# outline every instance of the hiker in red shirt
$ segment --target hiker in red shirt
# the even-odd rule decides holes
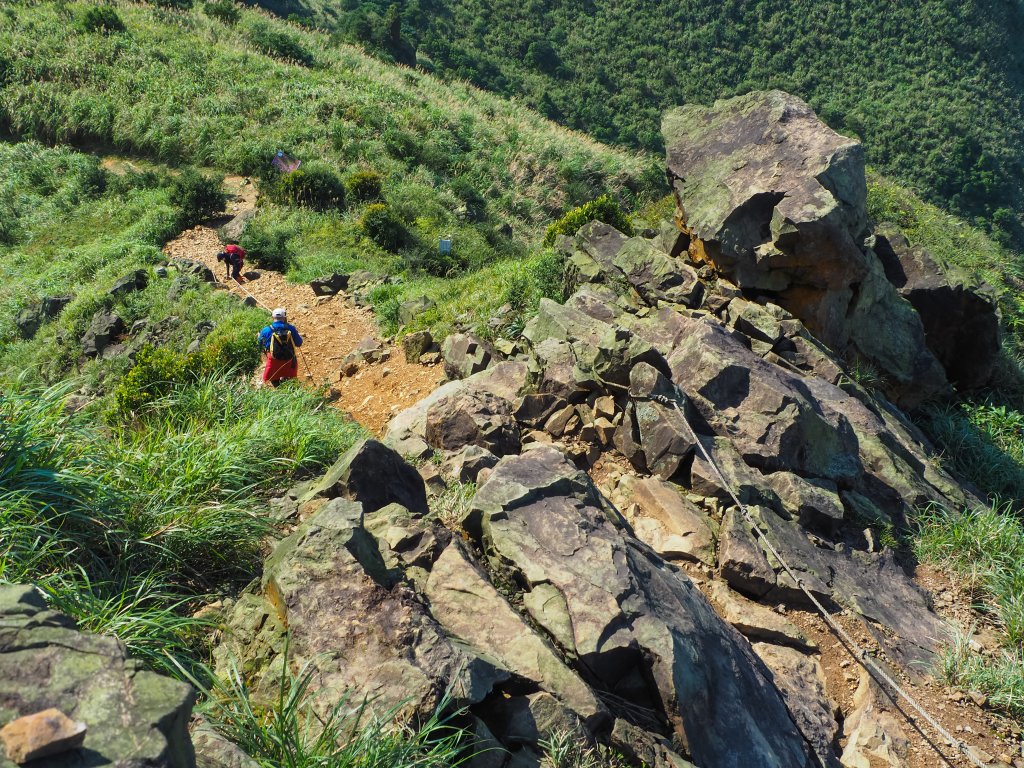
[[[259,343],[267,355],[267,360],[262,380],[276,387],[284,380],[296,378],[298,373],[298,364],[296,348],[302,345],[303,341],[296,328],[287,321],[285,308],[278,308],[272,311],[272,324],[264,328],[259,335]]]
[[[235,244],[228,244],[224,248],[217,256],[217,261],[223,261],[230,272],[230,276],[237,282],[242,282],[241,277],[241,271],[244,265],[244,261],[246,254],[246,250]]]

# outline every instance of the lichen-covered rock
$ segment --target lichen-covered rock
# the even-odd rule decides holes
[[[367,695],[383,710],[399,706],[403,715],[430,712],[440,703],[446,689],[452,686],[455,705],[474,703],[488,695],[495,684],[508,679],[508,672],[452,642],[397,572],[386,565],[375,540],[362,525],[363,510],[361,504],[336,497],[277,546],[266,562],[259,592],[244,604],[241,600],[227,618],[229,631],[214,656],[222,666],[232,655],[242,660],[248,675],[259,681],[264,689],[276,680],[273,673],[284,659],[263,653],[253,659],[254,642],[269,622],[289,629],[288,662],[297,668],[309,663],[315,675],[316,706],[322,714],[346,699],[356,706]]]
[[[850,351],[875,363],[889,375],[889,393],[909,406],[947,391],[943,369],[924,343],[924,333],[918,314],[888,283],[877,257],[861,245],[867,232],[866,187],[862,146],[826,127],[803,101],[780,91],[767,91],[721,100],[710,107],[690,105],[669,111],[663,121],[669,172],[692,259],[707,263],[745,290],[765,293],[804,322],[821,341],[844,354]]]
[[[463,544],[456,539],[449,545],[432,566],[424,591],[435,617],[449,633],[489,657],[497,660],[508,671],[543,688],[577,715],[593,731],[600,731],[611,719],[607,710],[581,678],[564,663],[546,639],[533,630],[499,593],[468,555]]]
[[[693,307],[698,306],[703,295],[703,288],[693,267],[680,259],[661,250],[648,240],[640,237],[626,237],[606,223],[596,221],[584,226],[576,235],[574,250],[570,251],[568,262],[571,288],[587,283],[605,283],[628,292],[634,292],[639,299],[652,305],[662,302]]]
[[[456,333],[445,338],[441,345],[441,351],[445,364],[445,374],[450,379],[461,379],[469,377],[486,369],[489,365],[493,356],[491,348],[482,340],[470,334]]]
[[[41,594],[31,586],[0,584],[0,723],[56,707],[74,721],[84,723],[87,729],[82,749],[33,760],[33,768],[71,768],[102,764],[118,768],[191,768],[196,764],[187,728],[195,695],[190,686],[146,670],[137,661],[129,658],[123,645],[114,638],[79,632],[69,618],[47,609]],[[0,768],[13,768],[14,763],[0,752]]]

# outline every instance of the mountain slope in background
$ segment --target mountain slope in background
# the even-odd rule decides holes
[[[262,0],[258,3],[282,14],[294,14],[396,55],[410,43],[417,47],[420,64],[507,95],[518,95],[550,117],[605,141],[658,149],[658,122],[663,109],[682,103],[703,103],[755,89],[778,88],[804,98],[835,129],[864,139],[869,162],[957,212],[987,218],[1004,241],[1021,235],[1019,215],[1024,208],[1024,178],[1020,148],[1024,142],[1024,59],[1019,43],[1024,30],[1024,6],[1017,0],[928,0],[921,2],[870,0],[834,4],[823,0],[681,1],[667,4],[648,0],[624,5],[606,0],[529,1],[407,0],[399,5],[406,39],[396,44],[391,0]]]

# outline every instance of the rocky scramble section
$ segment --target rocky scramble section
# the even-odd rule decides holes
[[[906,717],[831,634],[766,540],[837,622],[987,763],[1024,766],[1020,740],[994,720],[977,693],[946,691],[930,674],[958,619],[919,584],[920,568],[892,548],[915,510],[930,503],[959,507],[979,502],[935,462],[932,448],[900,408],[982,382],[998,347],[993,300],[906,244],[892,227],[868,230],[860,147],[829,130],[800,101],[774,91],[673,113],[666,119],[668,161],[679,204],[677,220],[631,238],[597,221],[556,243],[565,260],[566,303],[544,300],[516,343],[493,346],[469,333],[453,334],[434,349],[431,337],[412,333],[402,343],[407,375],[436,376],[440,356],[448,382],[407,391],[379,439],[357,443],[322,477],[299,484],[264,510],[284,528],[256,582],[218,608],[222,624],[214,654],[218,670],[239,669],[257,697],[273,697],[283,666],[312,670],[313,707],[322,714],[365,700],[414,720],[447,708],[480,742],[473,768],[539,767],[546,737],[568,732],[578,744],[611,747],[626,764],[679,768],[916,768],[972,764]],[[389,365],[387,345],[361,341],[370,318],[357,308],[361,276],[327,276],[306,288],[266,272],[242,285],[267,305],[287,304],[303,332],[315,317],[337,326],[310,346],[315,376],[352,363],[356,371]],[[1,613],[15,653],[26,642],[57,655],[68,641],[29,640],[23,622],[69,629],[22,589]],[[213,277],[216,232],[200,227],[167,247],[174,264]],[[247,764],[247,758],[199,723],[192,734],[200,764]],[[941,330],[946,314],[972,329],[979,375],[971,378],[953,364],[973,340]],[[881,390],[868,390],[853,378],[852,368],[865,360],[884,373]],[[12,706],[19,714],[63,703],[59,695]],[[171,749],[146,764],[181,766]]]
[[[424,715],[450,695],[449,706],[466,708],[465,724],[494,749],[474,757],[474,766],[537,766],[541,741],[553,731],[573,731],[583,742],[609,744],[636,765],[923,767],[943,760],[869,678],[863,677],[812,612],[804,594],[731,502],[736,491],[757,526],[819,601],[954,730],[974,721],[970,738],[985,756],[1011,763],[1020,746],[993,738],[990,718],[952,706],[928,676],[953,628],[914,580],[914,566],[887,548],[914,510],[931,502],[958,508],[978,501],[940,469],[926,440],[884,393],[863,388],[848,374],[848,356],[867,356],[887,372],[886,392],[905,405],[948,390],[937,341],[868,244],[860,148],[820,125],[805,104],[770,92],[719,105],[705,113],[666,119],[670,163],[680,201],[679,224],[630,238],[599,222],[560,242],[570,297],[564,305],[545,300],[513,348],[500,351],[465,333],[442,344],[449,381],[391,420],[382,441],[357,445],[320,481],[303,485],[275,503],[272,513],[295,527],[268,560],[262,580],[227,609],[219,660],[240,659],[248,675],[269,687],[282,663],[314,665],[325,711],[348,690]],[[931,297],[951,299],[985,328],[994,311],[990,297],[937,280]],[[467,507],[452,510],[438,494],[450,483],[477,483]],[[728,158],[702,182],[701,168],[712,150]],[[755,183],[763,185],[770,207],[741,194]],[[417,475],[398,455],[423,462]],[[869,340],[872,326],[892,335]],[[947,749],[948,764],[968,764]],[[698,444],[725,476],[724,485]]]

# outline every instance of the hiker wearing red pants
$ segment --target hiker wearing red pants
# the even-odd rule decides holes
[[[247,253],[244,249],[235,244],[228,244],[221,252],[217,254],[217,260],[224,263],[230,277],[234,279],[237,283],[242,283],[241,273]]]
[[[259,342],[267,357],[266,365],[262,377],[263,382],[278,387],[283,380],[296,378],[298,373],[297,347],[301,346],[303,341],[295,327],[287,322],[286,311],[282,307],[272,311],[272,323],[259,333]]]

